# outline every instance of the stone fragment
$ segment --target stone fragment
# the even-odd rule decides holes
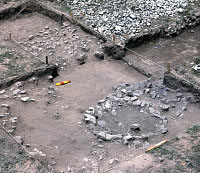
[[[10,109],[10,106],[7,104],[1,104],[1,107],[8,109]]]
[[[112,158],[109,162],[110,166],[111,165],[119,163],[119,160],[115,158],[113,160]]]
[[[100,132],[98,132],[97,135],[98,137],[104,140],[109,141],[120,139],[122,139],[122,135],[120,134],[112,135],[102,131]]]
[[[184,94],[182,93],[177,93],[176,96],[178,98],[183,98],[184,96]]]
[[[164,134],[168,132],[168,129],[163,125],[162,124],[160,128],[162,133],[163,134]]]
[[[106,102],[105,101],[105,99],[101,99],[103,100],[99,100],[98,103],[99,104]]]
[[[101,120],[99,122],[98,120],[98,125],[101,127],[105,127],[106,123],[105,121]]]
[[[13,93],[14,96],[18,95],[20,92],[20,90],[18,89],[16,90],[14,90]]]
[[[168,111],[170,107],[170,105],[164,104],[165,105],[160,105],[160,107],[161,107],[163,111]]]
[[[133,91],[132,95],[133,93],[133,96],[140,96],[144,93],[143,92],[142,90],[137,90]]]
[[[77,61],[79,65],[81,65],[85,64],[87,58],[88,58],[86,54],[82,54],[84,55],[80,55],[82,56],[76,59],[76,61]]]
[[[18,118],[16,117],[11,117],[9,120],[10,122],[14,124],[17,123]]]
[[[85,114],[84,117],[85,122],[90,123],[96,124],[96,118],[93,116],[89,114]]]
[[[108,110],[112,108],[112,106],[109,101],[106,101],[105,104],[105,109]]]
[[[133,96],[132,98],[131,96],[131,100],[132,102],[138,100],[137,96]]]
[[[127,103],[131,98],[129,96],[125,96],[124,99]]]
[[[22,145],[23,143],[22,137],[21,136],[18,136],[14,137],[17,142],[18,143]]]
[[[22,102],[26,102],[30,100],[30,97],[22,97],[21,100]]]
[[[6,91],[7,90],[2,90],[1,89],[0,94],[4,94]]]
[[[98,59],[101,60],[104,60],[104,53],[102,52],[97,52],[93,55]]]
[[[140,106],[141,105],[141,101],[139,100],[135,100],[137,101],[133,101],[132,104],[134,106]]]
[[[157,94],[155,91],[151,91],[150,94],[151,98],[154,98],[152,99],[156,98]]]
[[[140,124],[131,124],[130,126],[130,130],[133,131],[140,131]]]

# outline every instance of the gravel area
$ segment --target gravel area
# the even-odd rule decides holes
[[[175,15],[177,18],[177,20],[181,18],[180,16],[187,14],[189,6],[193,5],[199,1],[197,0],[116,0],[112,1],[106,0],[70,0],[68,1],[62,1],[63,6],[67,10],[72,11],[73,15],[78,17],[82,19],[85,23],[87,25],[91,27],[96,31],[107,36],[114,34],[126,37],[126,36],[133,37],[139,34],[143,30],[147,30],[152,27],[156,27],[154,22],[156,21],[172,17],[176,20]],[[58,2],[62,2],[59,0],[55,1]],[[120,38],[123,40],[123,37]]]

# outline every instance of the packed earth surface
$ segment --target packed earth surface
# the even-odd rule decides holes
[[[159,0],[155,1],[123,0],[118,1],[52,0],[33,1],[3,0],[0,4],[0,121],[0,172],[10,173],[17,172],[36,173],[40,172],[85,173],[110,173],[183,172],[192,172],[196,173],[200,171],[199,153],[200,111],[199,85],[200,63],[200,36],[198,22],[199,0]],[[158,28],[159,34],[144,35],[154,29]]]

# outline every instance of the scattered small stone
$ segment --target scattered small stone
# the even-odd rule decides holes
[[[22,82],[17,82],[14,84],[18,87],[22,87],[23,86]]]
[[[30,144],[26,144],[26,147],[31,147],[31,145]]]
[[[20,92],[20,90],[18,89],[16,90],[14,90],[13,93],[14,96],[18,95]]]
[[[81,65],[85,64],[87,57],[87,55],[86,54],[82,54],[84,55],[80,55],[82,56],[76,59],[76,61],[77,61],[79,65]]]
[[[17,123],[18,118],[16,117],[11,117],[9,121],[14,124],[15,123]]]
[[[85,114],[85,115],[84,119],[86,123],[87,122],[91,123],[96,124],[96,118],[93,116],[89,114]]]
[[[133,96],[140,96],[144,93],[143,92],[142,90],[137,90],[133,91],[132,95],[133,93]]]
[[[108,110],[112,108],[112,106],[109,101],[106,101],[105,106],[106,109]]]
[[[140,124],[131,124],[130,126],[130,130],[133,131],[140,131]]]
[[[138,100],[137,96],[133,96],[132,98],[131,96],[131,100],[132,102]]]
[[[109,134],[105,132],[101,131],[102,132],[98,132],[97,135],[98,137],[104,140],[109,141],[118,139],[122,139],[122,135],[121,134],[113,135]]]
[[[1,107],[5,108],[10,109],[10,106],[7,104],[1,104]]]
[[[97,52],[93,55],[98,59],[101,60],[104,60],[104,53],[102,52]]]
[[[98,103],[99,104],[106,102],[105,101],[105,99],[101,99],[103,100],[99,100]]]
[[[7,90],[2,90],[1,89],[0,94],[4,94],[6,91]]]
[[[101,120],[99,122],[98,120],[98,125],[101,127],[105,127],[106,123],[105,121]]]
[[[22,97],[21,100],[22,102],[26,102],[30,100],[30,97]]]
[[[48,81],[53,82],[53,76],[49,75],[47,78]]]
[[[135,100],[137,101],[133,101],[132,104],[134,106],[140,106],[141,105],[141,101],[139,100]]]
[[[113,160],[112,158],[109,162],[110,165],[117,164],[119,163],[119,160],[115,158]]]
[[[23,143],[22,137],[21,136],[17,136],[15,137],[14,137],[17,142],[22,145]]]
[[[178,98],[183,98],[184,96],[184,94],[182,93],[177,93],[176,96]]]
[[[162,124],[160,128],[162,133],[163,134],[164,134],[168,132],[168,129],[163,125]]]
[[[163,111],[168,111],[170,107],[170,105],[163,104],[165,105],[160,105],[160,107],[161,107]]]

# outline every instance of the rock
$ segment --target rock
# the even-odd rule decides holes
[[[84,117],[85,122],[87,123],[91,123],[96,124],[96,118],[93,116],[89,114],[85,114]]]
[[[128,133],[123,136],[123,140],[128,141],[133,139],[133,135],[132,135],[129,133]]]
[[[121,92],[125,94],[127,93],[127,90],[126,89],[122,89]]]
[[[14,84],[18,87],[22,87],[23,86],[22,82],[17,82]]]
[[[16,90],[14,90],[13,93],[14,96],[18,95],[20,92],[20,90],[18,89]]]
[[[133,91],[132,95],[133,93],[133,96],[140,96],[144,93],[143,92],[142,90],[137,90]]]
[[[157,94],[155,91],[151,91],[150,94],[151,98],[154,98],[152,99],[156,98]]]
[[[138,100],[137,96],[133,96],[132,98],[131,96],[131,100],[132,102]]]
[[[7,90],[2,90],[1,89],[0,94],[4,94],[6,91]]]
[[[132,104],[134,106],[140,106],[141,105],[141,101],[137,100],[135,101],[133,101]]]
[[[94,115],[95,114],[95,110],[94,107],[89,107],[87,111],[86,109],[86,113],[89,114]]]
[[[4,114],[0,114],[0,118],[3,118],[7,116]]]
[[[127,103],[131,98],[129,96],[125,96],[124,99]]]
[[[152,88],[152,86],[153,86],[151,82],[148,82],[146,86],[148,88]]]
[[[153,114],[157,111],[153,108],[151,106],[149,109],[149,113],[152,114]]]
[[[22,145],[23,143],[22,137],[18,136],[14,137],[17,142],[18,143]]]
[[[147,87],[145,90],[145,93],[149,93],[150,91],[149,87],[148,89]]]
[[[31,147],[31,145],[30,144],[26,144],[26,147]]]
[[[176,113],[177,118],[178,117],[181,117],[182,115],[182,110],[178,110]]]
[[[114,108],[111,112],[111,115],[116,116],[117,116],[117,112]]]
[[[21,100],[22,102],[26,102],[29,101],[30,98],[28,97],[22,97]]]
[[[104,53],[102,52],[97,52],[93,55],[98,59],[101,60],[104,60]]]
[[[1,104],[1,107],[8,109],[10,109],[10,106],[7,104]]]
[[[98,137],[104,140],[109,141],[120,139],[122,139],[122,135],[121,134],[113,135],[109,134],[105,132],[101,131],[102,132],[98,132],[97,135]]]
[[[99,126],[104,128],[106,124],[106,122],[102,120],[98,121],[98,124]]]
[[[115,158],[116,159],[111,159],[109,162],[110,166],[111,165],[119,163],[119,160]]]
[[[108,110],[112,108],[112,106],[109,101],[106,101],[105,105],[105,109]]]
[[[30,35],[29,38],[29,40],[32,40],[34,37],[34,35]]]
[[[99,100],[98,103],[99,104],[101,104],[105,102],[105,99],[101,99],[103,100]]]
[[[80,49],[85,52],[89,52],[90,50],[91,49],[85,46]]]
[[[178,98],[183,98],[185,96],[181,93],[177,93],[176,96]]]
[[[120,92],[119,91],[116,95],[117,98],[122,98],[123,96],[124,95]]]
[[[165,105],[160,105],[160,107],[161,107],[163,111],[168,111],[170,107],[170,105],[163,104]]]
[[[20,91],[20,94],[26,94],[26,92],[27,91],[24,90]]]
[[[82,54],[84,55],[80,55],[82,56],[76,59],[76,61],[77,61],[79,65],[81,65],[85,64],[87,57],[87,55],[86,54]]]
[[[17,117],[13,117],[9,119],[10,122],[14,124],[17,123],[18,118]]]
[[[47,78],[48,81],[53,82],[53,76],[49,75]]]
[[[140,131],[140,124],[131,124],[130,126],[130,130],[133,131]]]
[[[162,133],[163,134],[164,134],[168,132],[168,129],[163,125],[162,124],[160,128]]]

